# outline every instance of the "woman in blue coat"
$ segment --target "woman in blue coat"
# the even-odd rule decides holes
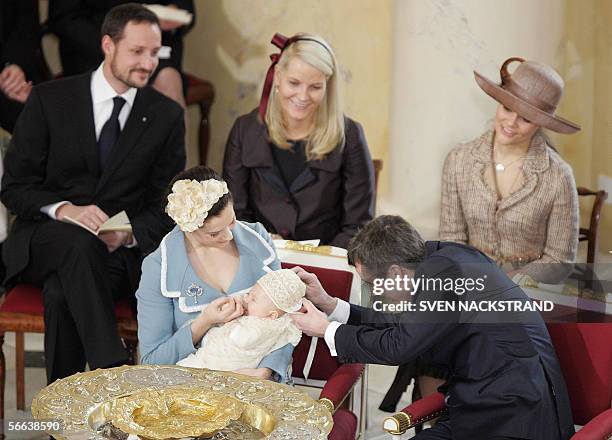
[[[142,276],[136,296],[138,301],[138,332],[141,362],[145,364],[174,364],[197,350],[204,334],[212,327],[229,321],[244,313],[240,298],[264,273],[281,268],[271,238],[261,224],[236,221],[231,195],[224,181],[211,169],[204,167],[195,167],[180,173],[171,181],[166,212],[178,224],[162,241],[158,249],[145,258],[142,267]],[[284,382],[293,348],[290,344],[266,356],[256,369],[239,370],[243,373]]]

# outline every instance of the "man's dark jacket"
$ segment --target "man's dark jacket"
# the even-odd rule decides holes
[[[111,217],[124,209],[131,221],[134,235],[141,250],[145,255],[155,249],[163,236],[171,227],[171,222],[162,209],[161,199],[169,182],[176,173],[183,169],[185,161],[183,112],[178,104],[149,87],[138,90],[133,106],[119,138],[111,151],[104,169],[100,169],[98,148],[95,133],[91,92],[91,72],[85,74],[42,84],[34,88],[17,123],[14,135],[4,161],[4,173],[0,198],[10,211],[16,215],[16,220],[3,247],[4,260],[7,266],[7,281],[20,273],[28,264],[31,237],[38,226],[52,220],[40,211],[41,207],[65,200],[77,205],[95,204]]]
[[[446,393],[453,439],[482,439],[498,436],[543,440],[569,439],[574,432],[568,395],[553,347],[545,325],[537,312],[531,313],[524,323],[481,323],[488,320],[478,312],[472,316],[428,316],[418,312],[406,312],[392,316],[352,305],[348,325],[339,326],[335,338],[336,349],[341,361],[396,365],[409,362],[419,356],[450,369],[450,378],[441,391]],[[470,247],[453,243],[427,242],[427,258],[417,267],[415,278],[443,279],[485,277],[485,291],[467,293],[461,296],[426,292],[417,293],[416,302],[424,301],[427,295],[452,301],[466,301],[469,295],[481,295],[489,301],[500,300],[528,301],[524,292],[518,287],[483,254]],[[505,315],[498,315],[500,322]]]

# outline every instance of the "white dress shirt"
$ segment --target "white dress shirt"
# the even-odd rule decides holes
[[[328,316],[328,320],[331,321],[324,334],[324,339],[332,356],[338,356],[335,347],[335,334],[337,330],[342,324],[346,324],[348,321],[350,313],[350,304],[342,299],[337,299],[337,304],[333,312]]]
[[[132,87],[122,94],[118,94],[106,79],[103,72],[104,63],[102,63],[92,75],[91,80],[91,94],[93,106],[93,112],[96,141],[99,138],[102,128],[111,115],[114,105],[113,98],[117,96],[121,97],[126,101],[121,110],[118,117],[121,130],[123,129],[131,111],[137,93],[137,89]],[[62,201],[52,204],[43,206],[40,210],[55,221],[57,208],[71,202],[67,201]]]

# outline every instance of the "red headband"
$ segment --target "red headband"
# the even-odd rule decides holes
[[[289,38],[286,37],[279,33],[276,33],[272,38],[271,43],[280,49],[280,53],[271,54],[270,58],[272,62],[267,72],[261,97],[259,107],[259,115],[262,121],[264,122],[274,77],[274,70],[280,58],[282,53],[288,46],[297,41],[312,41],[321,45],[331,54],[330,49],[318,40],[304,36],[295,35]]]
[[[261,97],[259,107],[259,115],[262,121],[264,121],[272,86],[275,66],[276,66],[284,49],[296,40],[296,36],[288,38],[277,32],[272,38],[271,43],[280,49],[280,53],[271,54],[270,58],[272,62],[267,72]]]

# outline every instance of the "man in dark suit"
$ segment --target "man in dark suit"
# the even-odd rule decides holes
[[[1,200],[17,217],[3,249],[8,282],[22,281],[43,286],[45,309],[45,349],[48,380],[52,381],[83,370],[86,361],[92,369],[124,363],[128,357],[117,331],[113,308],[113,296],[135,291],[142,257],[153,250],[172,225],[161,209],[162,194],[173,176],[185,166],[183,111],[179,105],[147,86],[148,80],[158,63],[161,34],[157,17],[139,4],[126,4],[113,9],[106,16],[102,30],[102,49],[105,55],[104,61],[96,71],[43,84],[34,88],[17,123],[14,135],[5,160],[5,173],[2,181]],[[65,221],[67,216],[95,230],[110,217],[124,210],[128,216],[134,232],[109,232],[96,235]]]
[[[418,356],[431,363],[448,367],[451,377],[439,390],[446,394],[447,416],[417,435],[417,439],[531,439],[548,440],[569,439],[574,432],[568,396],[556,356],[544,323],[537,312],[529,311],[530,299],[488,257],[473,248],[455,243],[423,242],[418,232],[399,216],[381,216],[366,225],[349,244],[349,256],[365,283],[372,283],[377,294],[386,281],[395,295],[403,289],[407,294],[404,307],[413,310],[400,313],[384,313],[349,304],[326,294],[314,276],[301,269],[296,270],[308,288],[303,315],[294,315],[294,322],[307,334],[324,338],[331,352],[344,362],[355,362],[397,365],[412,361]],[[458,312],[460,302],[463,306],[476,305],[478,309]],[[500,311],[501,304],[513,304],[514,312]],[[429,305],[437,306],[436,312],[423,312]]]

